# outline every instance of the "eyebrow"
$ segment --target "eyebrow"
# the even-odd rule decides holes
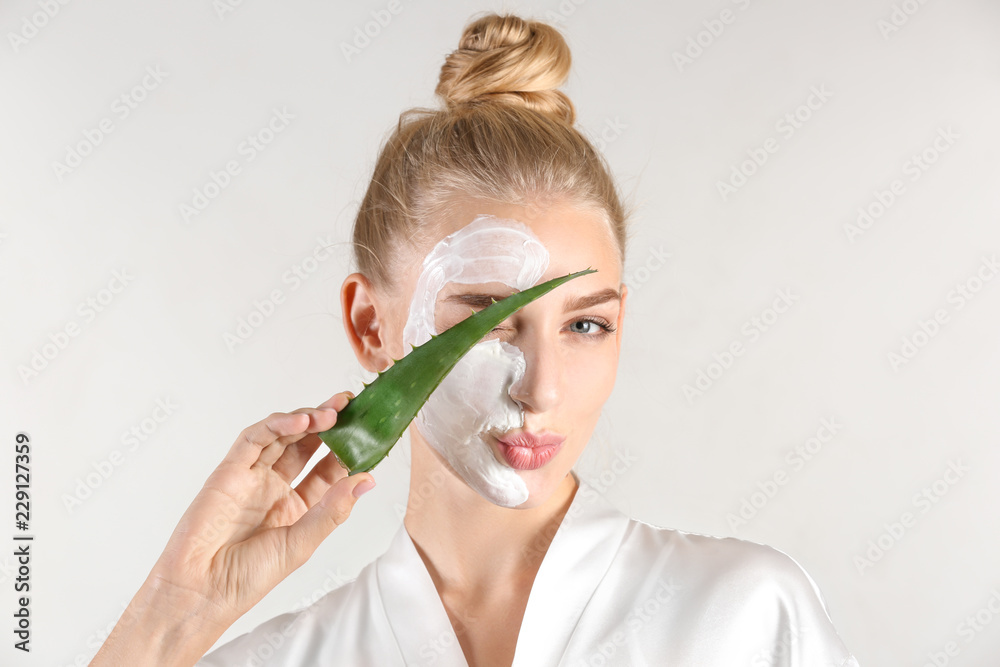
[[[582,310],[611,301],[621,301],[621,293],[613,288],[608,288],[593,294],[570,298],[564,303],[564,310],[568,312]],[[457,303],[471,306],[488,307],[493,300],[501,300],[507,296],[498,294],[473,293],[452,294],[444,300],[448,303]]]

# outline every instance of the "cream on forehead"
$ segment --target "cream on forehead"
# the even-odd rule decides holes
[[[525,483],[514,469],[496,460],[485,438],[488,433],[502,433],[523,426],[523,412],[520,405],[510,397],[509,390],[524,376],[525,362],[522,352],[515,346],[494,339],[476,344],[456,365],[432,394],[417,416],[415,422],[420,433],[473,489],[495,504],[513,508],[528,499],[529,493]],[[549,253],[529,228],[519,221],[481,214],[467,225],[439,242],[425,258],[415,289],[403,335],[404,346],[422,344],[436,334],[435,307],[439,293],[450,282],[473,284],[500,282],[520,291],[537,284],[549,264]]]
[[[532,287],[542,276],[550,261],[547,250],[527,226],[515,220],[480,214],[472,222],[439,242],[425,258],[410,307],[408,320],[403,333],[404,344],[418,345],[429,340],[431,333],[437,334],[435,327],[435,305],[439,292],[450,282],[468,284],[501,282],[520,291]]]

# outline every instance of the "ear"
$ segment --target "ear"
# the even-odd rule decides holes
[[[620,308],[616,324],[617,333],[616,334],[616,339],[617,353],[620,358],[620,351],[623,332],[623,325],[624,321],[628,288],[625,283],[621,283],[620,292],[621,293]]]
[[[391,362],[392,357],[388,348],[388,337],[390,333],[381,314],[386,312],[380,302],[371,282],[362,273],[352,273],[345,280],[341,289],[342,320],[349,341],[362,367],[371,372],[383,371]]]

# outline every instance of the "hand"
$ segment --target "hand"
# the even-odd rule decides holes
[[[230,626],[285,577],[306,562],[322,541],[349,517],[357,497],[375,485],[369,472],[349,476],[331,451],[326,454],[294,489],[291,484],[319,446],[327,447],[316,434],[331,428],[353,394],[344,391],[316,408],[301,408],[290,413],[275,413],[244,430],[179,521],[164,550],[143,585],[91,665],[106,664],[167,664],[194,664]],[[151,654],[158,654],[155,637],[160,638],[170,662],[151,659]]]

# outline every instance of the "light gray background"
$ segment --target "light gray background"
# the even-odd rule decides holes
[[[405,108],[431,104],[440,66],[472,14],[492,8],[549,20],[565,31],[575,62],[566,90],[578,108],[580,127],[602,144],[626,196],[638,204],[626,273],[630,288],[618,383],[579,471],[624,512],[653,524],[765,542],[793,556],[818,581],[837,629],[863,665],[919,665],[954,641],[953,666],[993,666],[1000,651],[1000,620],[987,606],[1000,602],[997,512],[1000,280],[974,281],[985,260],[1000,254],[998,3],[983,0],[806,2],[801,1],[402,3],[393,15],[387,2],[330,3],[247,0],[225,11],[221,3],[69,2],[47,18],[38,2],[11,0],[0,5],[0,305],[3,466],[0,495],[13,515],[13,435],[24,430],[33,437],[33,647],[30,658],[12,650],[10,630],[0,652],[3,664],[84,665],[143,580],[180,515],[241,430],[272,412],[313,405],[366,379],[347,344],[340,319],[339,287],[349,271],[349,231],[380,143]],[[373,472],[379,485],[307,563],[229,630],[224,641],[349,579],[385,549],[400,522],[408,481],[408,438]],[[231,159],[242,169],[204,211],[186,223],[178,210]],[[771,137],[779,149],[724,202],[716,184]],[[223,338],[275,289],[285,298],[245,342],[231,350]],[[904,188],[884,214],[852,241],[844,229],[897,178]],[[252,162],[239,152],[240,143],[266,126],[276,108],[295,117]],[[908,362],[895,368],[888,357],[941,309],[947,319]],[[824,418],[839,423],[838,432],[799,470],[785,456],[817,433]],[[55,168],[105,117],[114,128],[69,174]],[[771,305],[782,289],[796,301],[755,341],[742,328]],[[148,67],[166,75],[124,119],[113,102],[142,82]],[[9,626],[14,604],[11,548],[0,548],[0,606]],[[704,394],[689,402],[682,391],[702,369],[717,376]],[[735,341],[745,348],[721,374],[709,364]],[[744,526],[728,521],[745,500],[761,505]],[[375,36],[349,59],[341,48],[367,28]],[[691,39],[708,45],[683,68],[675,60]],[[890,549],[868,568],[856,563],[879,540]],[[952,289],[971,280],[977,295],[959,309]],[[796,111],[806,119],[790,138],[776,123]],[[162,424],[151,421],[158,398],[178,406]],[[934,162],[913,181],[911,157],[926,151]],[[20,369],[47,351],[47,366],[25,380]],[[711,40],[707,26],[726,9],[733,20]],[[299,286],[282,278],[297,265],[315,269]],[[60,350],[51,341],[71,322],[81,328]],[[108,297],[102,312],[88,320],[79,304]],[[132,451],[121,439],[134,426],[149,432]],[[321,243],[333,245],[329,258],[310,266],[306,260]],[[886,532],[906,511],[915,519],[897,538]],[[935,504],[916,503],[913,496],[938,481]],[[106,479],[94,474],[117,449],[122,457]],[[132,277],[118,293],[106,290],[116,270]],[[985,625],[970,635],[962,624],[978,612]],[[786,483],[753,497],[777,473]],[[968,471],[941,482],[954,461]],[[814,87],[830,95],[804,108]],[[71,510],[65,498],[91,491]],[[392,18],[381,27],[371,12]]]

